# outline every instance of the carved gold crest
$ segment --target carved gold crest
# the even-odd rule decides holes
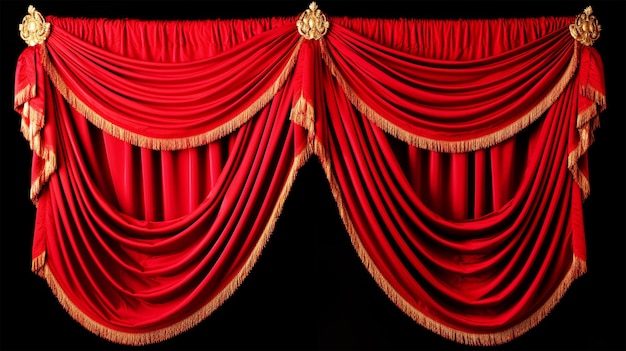
[[[589,5],[584,11],[584,12],[578,15],[574,24],[569,25],[570,32],[573,37],[581,43],[587,46],[591,46],[598,39],[600,35],[601,27],[598,23],[596,17],[592,13],[592,9]]]
[[[309,9],[302,13],[296,23],[298,31],[304,38],[318,40],[325,35],[329,27],[329,23],[326,18],[326,17],[318,8],[316,3],[312,2],[309,6]]]
[[[30,46],[34,46],[43,43],[50,33],[50,23],[47,23],[42,15],[36,10],[34,6],[30,5],[27,10],[29,14],[24,17],[21,24],[19,25],[20,37]]]

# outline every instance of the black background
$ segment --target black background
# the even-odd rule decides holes
[[[540,324],[512,342],[496,347],[469,347],[449,341],[425,329],[401,312],[384,294],[365,270],[349,241],[320,165],[315,156],[301,169],[267,246],[253,270],[236,293],[210,316],[194,328],[167,341],[143,347],[135,347],[113,344],[90,333],[71,318],[62,308],[44,281],[30,271],[32,235],[35,209],[28,197],[31,151],[19,131],[20,117],[12,110],[14,73],[17,56],[26,47],[18,32],[18,26],[31,3],[45,16],[169,19],[243,18],[299,15],[311,2],[300,0],[259,1],[45,1],[1,0],[1,97],[1,219],[0,236],[1,350],[225,350],[244,349],[465,350],[469,349],[524,350],[624,350],[626,346],[625,175],[625,40],[626,7],[623,1],[330,1],[318,0],[317,5],[329,16],[443,18],[447,19],[558,16],[575,16],[590,4],[603,29],[595,46],[603,57],[607,83],[607,109],[601,116],[601,127],[596,132],[596,141],[589,150],[591,194],[584,204],[589,272],[574,282],[559,304]]]

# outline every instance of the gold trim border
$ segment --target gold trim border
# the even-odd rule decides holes
[[[50,148],[43,145],[41,141],[41,133],[46,124],[44,112],[32,106],[29,102],[30,99],[36,97],[37,86],[29,84],[21,90],[15,95],[14,102],[14,106],[18,106],[22,105],[20,130],[24,138],[29,144],[30,149],[43,161],[43,166],[36,178],[32,181],[30,186],[29,197],[32,203],[37,207],[39,195],[43,188],[57,168],[57,160],[55,152]],[[26,117],[29,121],[28,125],[25,121]]]
[[[315,137],[315,113],[313,105],[301,94],[295,105],[292,109],[290,115],[290,120],[308,131],[307,137],[308,143],[311,143]]]
[[[594,141],[594,131],[600,127],[600,121],[599,117],[601,112],[606,108],[606,96],[590,86],[583,86],[580,90],[581,95],[593,101],[592,105],[586,109],[578,112],[577,119],[577,128],[579,132],[579,141],[577,147],[568,154],[568,167],[572,174],[574,179],[581,189],[583,194],[583,200],[587,199],[591,192],[591,186],[588,179],[578,166],[578,160],[586,154]]]

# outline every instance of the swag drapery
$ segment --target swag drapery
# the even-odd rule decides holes
[[[363,264],[387,296],[417,323],[442,336],[468,345],[502,344],[528,331],[547,315],[576,278],[585,272],[586,262],[582,203],[590,192],[586,154],[605,103],[603,67],[597,50],[572,38],[575,17],[463,20],[383,19],[329,17],[307,10],[310,21],[298,17],[183,21],[46,17],[50,32],[45,40],[27,47],[16,62],[15,109],[22,117],[22,132],[33,150],[31,199],[37,207],[33,244],[33,271],[43,277],[68,313],[91,332],[116,343],[137,345],[155,343],[175,336],[205,319],[235,291],[253,267],[270,236],[299,168],[315,156],[322,164],[346,230]],[[319,39],[309,39],[302,33],[301,23],[327,32]]]

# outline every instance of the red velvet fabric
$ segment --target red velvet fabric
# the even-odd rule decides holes
[[[527,125],[537,118],[545,108],[545,101],[560,93],[561,87],[556,87],[568,69],[573,70],[575,42],[567,31],[557,31],[533,41],[532,45],[525,45],[494,56],[459,61],[437,60],[413,55],[366,40],[356,33],[335,25],[327,37],[328,55],[334,63],[335,75],[344,81],[351,91],[346,92],[348,96],[357,95],[352,101],[363,110],[373,110],[368,114],[381,116],[374,120],[379,126],[408,141],[432,150],[462,152],[485,148],[501,141],[517,131],[506,133],[509,128],[517,128],[517,124]]]
[[[319,41],[306,40],[296,32],[295,18],[189,21],[144,21],[48,17],[53,32],[44,44],[24,50],[16,69],[16,110],[22,117],[22,129],[34,152],[31,196],[37,207],[32,269],[46,279],[67,311],[89,330],[111,341],[134,345],[160,342],[196,325],[227,299],[251,270],[270,235],[298,169],[315,153],[322,163],[346,228],[361,260],[390,299],[419,324],[447,338],[470,345],[504,343],[529,330],[547,314],[586,265],[582,203],[590,191],[586,154],[605,103],[602,61],[593,48],[580,46],[568,33],[573,18],[449,21],[330,18],[330,32]]]
[[[122,41],[118,39],[130,31],[118,21],[114,23],[102,23],[109,42],[124,42],[121,54],[103,49],[64,30],[61,24],[55,26],[55,34],[46,41],[47,57],[50,66],[62,77],[66,98],[80,100],[76,104],[91,121],[106,130],[138,145],[156,149],[179,149],[205,144],[231,131],[247,121],[259,108],[259,102],[266,102],[279,87],[291,67],[297,52],[299,37],[289,22],[271,29],[273,22],[266,25],[267,30],[255,34],[252,40],[209,55],[213,46],[205,44],[212,32],[199,32],[207,38],[198,38],[183,47],[195,47],[194,51],[207,52],[205,58],[196,58],[179,50],[161,53],[160,45],[138,45],[157,49],[128,53],[126,47],[134,44],[133,40]],[[177,35],[186,43],[186,33],[194,30],[171,23],[154,23],[154,28],[147,23],[137,37],[145,42],[155,41],[161,32],[183,31]],[[111,103],[112,93],[115,97],[116,104]]]

